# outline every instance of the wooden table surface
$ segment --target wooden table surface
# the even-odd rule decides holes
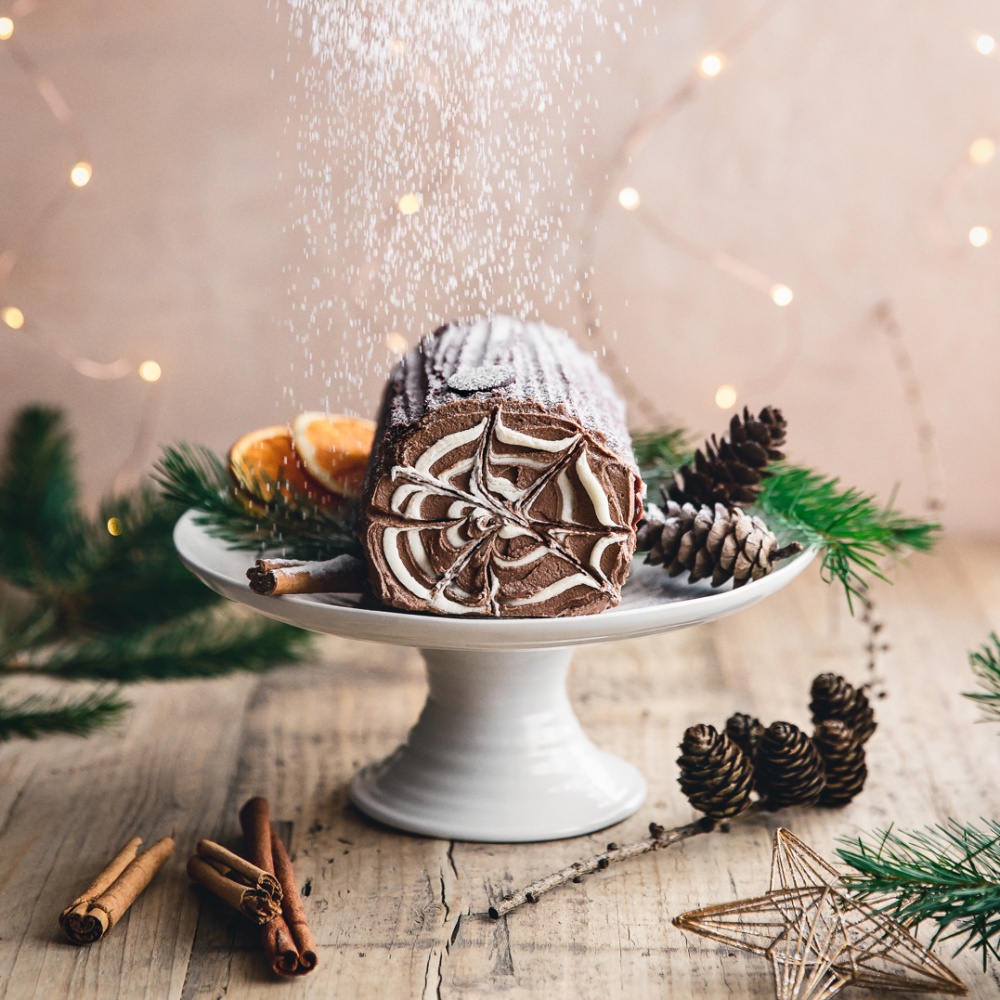
[[[415,719],[426,689],[417,652],[323,637],[311,663],[258,675],[132,688],[134,706],[118,729],[82,740],[67,737],[0,745],[0,998],[41,998],[202,998],[315,997],[444,998],[492,993],[533,998],[774,997],[767,961],[677,931],[670,919],[684,910],[759,893],[767,888],[772,830],[783,824],[831,860],[838,838],[895,824],[906,829],[942,820],[1000,817],[1000,726],[976,725],[978,709],[960,694],[975,687],[966,656],[1000,626],[1000,542],[949,540],[934,557],[915,557],[874,593],[889,648],[878,661],[889,697],[877,703],[880,728],[868,746],[870,779],[862,796],[844,810],[792,810],[737,822],[732,829],[620,864],[492,923],[484,914],[492,897],[615,842],[641,838],[650,820],[673,826],[694,816],[676,784],[676,746],[686,726],[705,721],[720,725],[737,709],[808,726],[808,687],[815,673],[832,670],[859,682],[866,679],[866,626],[849,616],[841,596],[821,582],[815,565],[782,593],[739,615],[682,632],[577,651],[571,673],[571,694],[585,727],[597,743],[636,763],[649,779],[649,800],[634,817],[608,831],[568,841],[512,846],[449,842],[403,834],[369,821],[348,803],[346,784],[357,766],[392,750]],[[270,977],[250,928],[187,882],[184,861],[202,836],[239,848],[237,807],[252,794],[266,795],[286,831],[321,960],[315,974],[291,984]],[[77,949],[63,941],[55,917],[128,837],[156,838],[177,830],[178,852],[117,928],[99,945]],[[951,962],[975,997],[997,997],[1000,973],[966,952]]]

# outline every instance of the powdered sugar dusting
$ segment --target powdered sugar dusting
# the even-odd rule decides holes
[[[342,410],[383,377],[392,358],[386,343],[413,342],[444,320],[508,313],[532,318],[570,304],[578,234],[571,231],[588,194],[575,190],[574,179],[593,150],[585,141],[597,100],[600,53],[584,44],[585,34],[609,21],[622,38],[637,0],[287,0],[294,32],[307,44],[310,58],[301,70],[290,123],[298,137],[297,198],[301,213],[296,223],[306,259],[291,268],[292,326],[303,349],[307,375],[320,377],[331,396],[308,404]]]

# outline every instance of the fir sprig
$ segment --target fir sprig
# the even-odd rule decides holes
[[[763,481],[757,505],[766,518],[778,519],[802,536],[802,541],[822,547],[822,573],[827,582],[837,579],[843,585],[850,605],[852,597],[863,597],[870,577],[886,580],[879,564],[881,559],[898,556],[907,550],[930,551],[937,539],[940,525],[904,515],[888,505],[880,505],[875,498],[852,487],[843,487],[838,478],[828,477],[812,470],[785,463],[779,463],[768,469],[772,474]]]
[[[18,737],[33,739],[56,733],[83,736],[117,719],[128,706],[116,693],[93,692],[83,698],[75,699],[46,698],[35,694],[14,703],[0,702],[0,741]]]
[[[0,468],[0,676],[33,673],[69,681],[100,680],[123,683],[145,679],[214,676],[239,669],[256,670],[300,658],[309,639],[306,633],[282,624],[222,609],[225,604],[183,567],[172,545],[172,530],[182,509],[147,486],[105,502],[94,516],[85,516],[80,509],[71,440],[59,411],[31,406],[15,417]],[[35,697],[17,702],[0,702],[0,741],[16,736],[35,737],[54,732],[87,733],[113,719],[126,704],[117,694],[96,693],[67,701]]]
[[[651,493],[658,495],[659,486],[670,478],[677,469],[691,461],[693,457],[688,432],[679,428],[662,428],[657,430],[633,435],[632,442],[636,461],[643,479]]]
[[[156,478],[164,496],[184,509],[195,509],[196,519],[209,533],[233,547],[260,551],[266,548],[278,549],[285,555],[305,559],[327,559],[343,553],[361,556],[361,546],[356,537],[357,503],[348,500],[326,507],[303,506],[297,509],[279,499],[274,502],[245,498],[237,491],[222,460],[207,447],[182,444],[175,447],[166,447],[156,467]],[[280,499],[280,491],[272,490],[273,494]]]
[[[230,611],[223,615],[211,610],[192,613],[142,632],[91,636],[84,641],[65,642],[25,656],[17,664],[17,669],[67,680],[104,680],[124,683],[145,680],[164,680],[219,676],[239,670],[256,672],[300,657],[310,640],[309,633],[298,629],[276,627],[275,623],[259,616]]]
[[[902,923],[914,926],[926,920],[936,923],[935,939],[960,939],[956,953],[970,946],[981,952],[985,969],[988,954],[1000,959],[1000,822],[983,820],[983,827],[953,821],[910,832],[882,831],[867,839],[845,840],[837,854],[859,874],[846,876],[845,884],[864,895],[891,896],[886,908]]]
[[[993,721],[1000,721],[1000,638],[995,631],[990,634],[990,644],[984,644],[980,650],[971,652],[969,656],[970,664],[980,683],[981,691],[966,693],[966,697],[978,702],[984,713],[985,717]]]
[[[863,597],[872,578],[886,579],[879,562],[888,557],[898,556],[909,549],[927,551],[934,546],[940,525],[904,515],[855,488],[842,486],[840,479],[783,461],[768,466],[756,507],[772,528],[782,525],[794,539],[822,550],[822,572],[826,582],[839,581],[843,586],[850,606],[854,597]],[[667,429],[634,437],[636,459],[654,501],[678,468],[690,461],[687,433],[680,429]]]

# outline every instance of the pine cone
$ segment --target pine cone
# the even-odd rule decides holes
[[[696,809],[713,819],[729,818],[743,811],[749,803],[753,785],[753,767],[737,745],[724,734],[719,734],[713,726],[703,724],[687,728],[680,746],[681,754],[677,761],[681,771],[679,781],[682,791]]]
[[[861,745],[868,741],[877,727],[874,717],[874,711],[863,688],[856,688],[841,676],[830,673],[822,673],[815,678],[812,685],[810,706],[814,725],[831,718],[843,721],[853,732]]]
[[[846,805],[862,790],[867,776],[864,747],[855,734],[843,721],[829,718],[818,725],[813,736],[813,741],[823,761],[825,776],[825,784],[818,804],[827,807],[838,807]]]
[[[785,722],[775,722],[765,730],[758,746],[756,762],[756,777],[757,789],[769,809],[775,810],[788,806],[812,806],[819,801],[824,785],[823,760],[811,740],[793,724]]]
[[[644,506],[643,517],[637,526],[636,533],[636,552],[649,552],[657,544],[665,522],[666,516],[660,507],[653,503],[647,502]],[[663,562],[661,557],[657,562]]]
[[[760,739],[764,732],[764,728],[758,718],[742,713],[736,713],[727,720],[725,732],[729,737],[748,757],[751,761],[755,760]]]
[[[700,449],[695,452],[693,466],[685,465],[675,474],[675,481],[669,489],[669,497],[680,504],[752,504],[760,492],[762,480],[768,476],[767,465],[784,457],[780,449],[785,442],[786,424],[780,410],[767,406],[754,418],[745,406],[742,415],[736,414],[731,419],[729,437],[719,440],[714,436],[706,442],[704,452]]]
[[[797,542],[779,549],[776,537],[759,518],[749,516],[737,507],[729,509],[718,503],[713,509],[705,505],[698,509],[688,503],[682,506],[668,499],[665,511],[656,510],[656,515],[664,518],[657,536],[658,520],[648,520],[642,540],[648,544],[647,562],[654,565],[665,564],[671,577],[688,569],[691,582],[711,577],[712,586],[719,586],[732,578],[736,587],[765,576],[771,571],[775,562],[801,549]]]

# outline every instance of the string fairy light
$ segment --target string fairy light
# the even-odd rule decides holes
[[[594,190],[583,227],[582,251],[576,286],[588,336],[601,343],[602,360],[611,375],[619,384],[627,387],[631,403],[647,423],[661,426],[671,422],[658,403],[642,390],[605,335],[596,308],[592,284],[595,271],[596,236],[607,199],[608,190],[636,159],[659,128],[669,121],[698,95],[701,87],[719,75],[728,62],[766,29],[778,13],[791,0],[767,0],[719,47],[704,54],[669,95],[635,123],[609,161],[602,185]],[[748,264],[720,250],[711,250],[676,232],[653,214],[639,210],[641,203],[636,188],[621,187],[618,194],[619,205],[635,214],[637,219],[658,241],[694,260],[704,263],[770,298],[775,305],[783,308],[791,303],[794,294],[788,286],[775,281]],[[789,357],[797,351],[796,341],[802,333],[797,323],[788,326],[792,346]],[[778,366],[784,368],[786,359],[781,359]]]
[[[13,18],[0,15],[0,40],[2,47],[25,77],[34,87],[72,148],[74,155],[73,164],[65,175],[65,180],[38,209],[19,235],[0,254],[0,319],[8,329],[30,335],[28,341],[36,349],[45,350],[62,360],[85,378],[102,381],[118,380],[136,372],[146,382],[158,382],[162,373],[156,361],[146,361],[139,365],[125,357],[109,362],[101,362],[80,354],[70,343],[46,331],[36,316],[26,316],[20,307],[5,301],[7,286],[20,258],[18,246],[28,244],[66,203],[69,193],[87,186],[93,177],[93,168],[86,140],[67,103],[54,83],[31,58],[15,36]],[[158,411],[158,394],[147,393],[142,403],[136,436],[131,450],[115,475],[115,488],[119,489],[125,481],[137,473],[155,438],[155,417]],[[117,518],[111,518],[107,526],[112,534],[120,533],[121,525]],[[22,14],[31,13],[31,4],[21,4],[18,8]]]
[[[738,397],[737,390],[731,385],[725,384],[718,387],[715,394],[715,403],[721,409],[731,409],[735,404]]]
[[[641,202],[640,195],[637,189],[630,186],[626,186],[619,191],[618,200],[621,207],[628,211],[634,211],[639,208]]]
[[[713,52],[703,56],[699,63],[699,70],[702,76],[710,78],[718,76],[723,69],[725,60],[722,54]]]
[[[971,228],[968,233],[968,239],[970,244],[976,248],[982,248],[992,241],[992,232],[987,226],[977,225]]]
[[[996,46],[996,39],[991,35],[983,33],[976,36],[973,41],[973,45],[976,51],[981,55],[988,56],[994,53]]]
[[[420,195],[410,192],[401,196],[398,201],[397,206],[400,213],[407,216],[415,214],[420,210],[421,204]]]

